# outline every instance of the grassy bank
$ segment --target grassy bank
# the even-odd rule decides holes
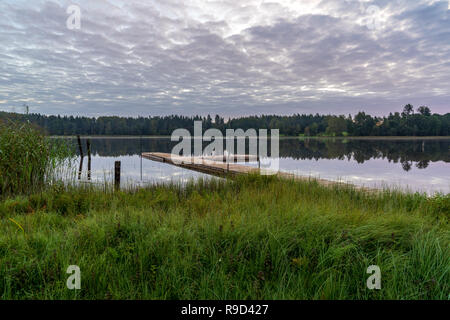
[[[38,194],[7,199],[0,202],[0,299],[271,299],[448,299],[450,278],[449,226],[450,199],[448,195],[429,198],[424,196],[390,192],[369,195],[344,187],[326,188],[314,182],[298,182],[258,177],[245,177],[233,182],[200,182],[186,186],[162,186],[114,193],[109,190],[55,186]],[[381,266],[382,289],[373,291],[366,288],[366,268],[371,265]],[[78,265],[81,269],[81,290],[71,291],[66,288],[68,265]]]

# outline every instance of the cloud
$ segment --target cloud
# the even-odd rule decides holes
[[[398,110],[406,103],[430,105],[434,111],[448,112],[450,97],[450,25],[448,1],[383,1],[318,1],[272,1],[173,1],[40,1],[5,0],[0,3],[0,99],[3,103],[1,109],[17,107],[28,101],[32,112],[59,114],[85,114],[93,116],[109,114],[127,115],[196,114],[218,113],[227,116],[268,113],[354,113],[362,109],[376,115]],[[67,7],[74,3],[81,8],[81,30],[70,30],[66,27]]]

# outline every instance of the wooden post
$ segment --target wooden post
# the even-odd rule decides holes
[[[81,155],[79,168],[78,175],[78,180],[81,180],[82,171],[83,165],[83,161],[84,157],[82,156]]]
[[[84,154],[83,156],[83,152],[82,148],[80,135],[77,135],[77,139],[80,153],[80,155],[83,159]]]
[[[80,135],[77,135],[77,140],[79,148],[80,156],[80,163],[78,175],[78,180],[81,180],[82,171],[83,165],[83,161],[84,157],[82,148]]]
[[[142,152],[143,154],[142,147],[142,135],[141,133],[140,140],[140,178],[142,182],[143,178],[143,172],[142,168],[143,170],[142,163]]]
[[[121,167],[121,163],[120,161],[116,161],[115,163],[114,180],[114,185],[116,190],[120,189],[120,183]]]
[[[88,162],[88,180],[91,180],[91,146],[90,139],[87,139],[87,146]]]

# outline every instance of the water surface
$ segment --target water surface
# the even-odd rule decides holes
[[[280,143],[280,170],[292,172],[300,175],[349,182],[362,186],[399,188],[405,190],[433,193],[439,192],[450,193],[450,138],[442,139],[328,139],[281,138]],[[183,182],[200,177],[208,178],[207,175],[165,164],[151,161],[140,157],[141,152],[170,152],[177,142],[173,142],[168,138],[139,137],[109,138],[90,138],[92,151],[91,180],[95,182],[112,181],[114,162],[120,160],[122,167],[122,182],[140,185],[157,182]],[[83,162],[82,180],[87,180],[87,157]],[[86,139],[82,138],[82,144],[86,155]]]

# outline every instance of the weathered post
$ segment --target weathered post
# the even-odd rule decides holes
[[[140,177],[141,181],[143,180],[142,159],[142,152],[143,154],[142,145],[142,135],[141,133],[140,140]]]
[[[114,178],[114,185],[116,190],[119,190],[120,188],[120,181],[121,167],[121,163],[120,161],[116,161],[115,163]]]
[[[84,154],[83,156],[83,153],[81,141],[80,135],[77,135],[77,139],[80,153],[80,155],[83,159]]]
[[[77,140],[79,148],[80,156],[80,163],[78,175],[78,180],[82,179],[81,178],[82,171],[83,165],[83,161],[84,157],[82,148],[80,135],[77,135]]]
[[[91,143],[89,138],[87,141],[87,145],[88,161],[88,180],[91,180]]]

